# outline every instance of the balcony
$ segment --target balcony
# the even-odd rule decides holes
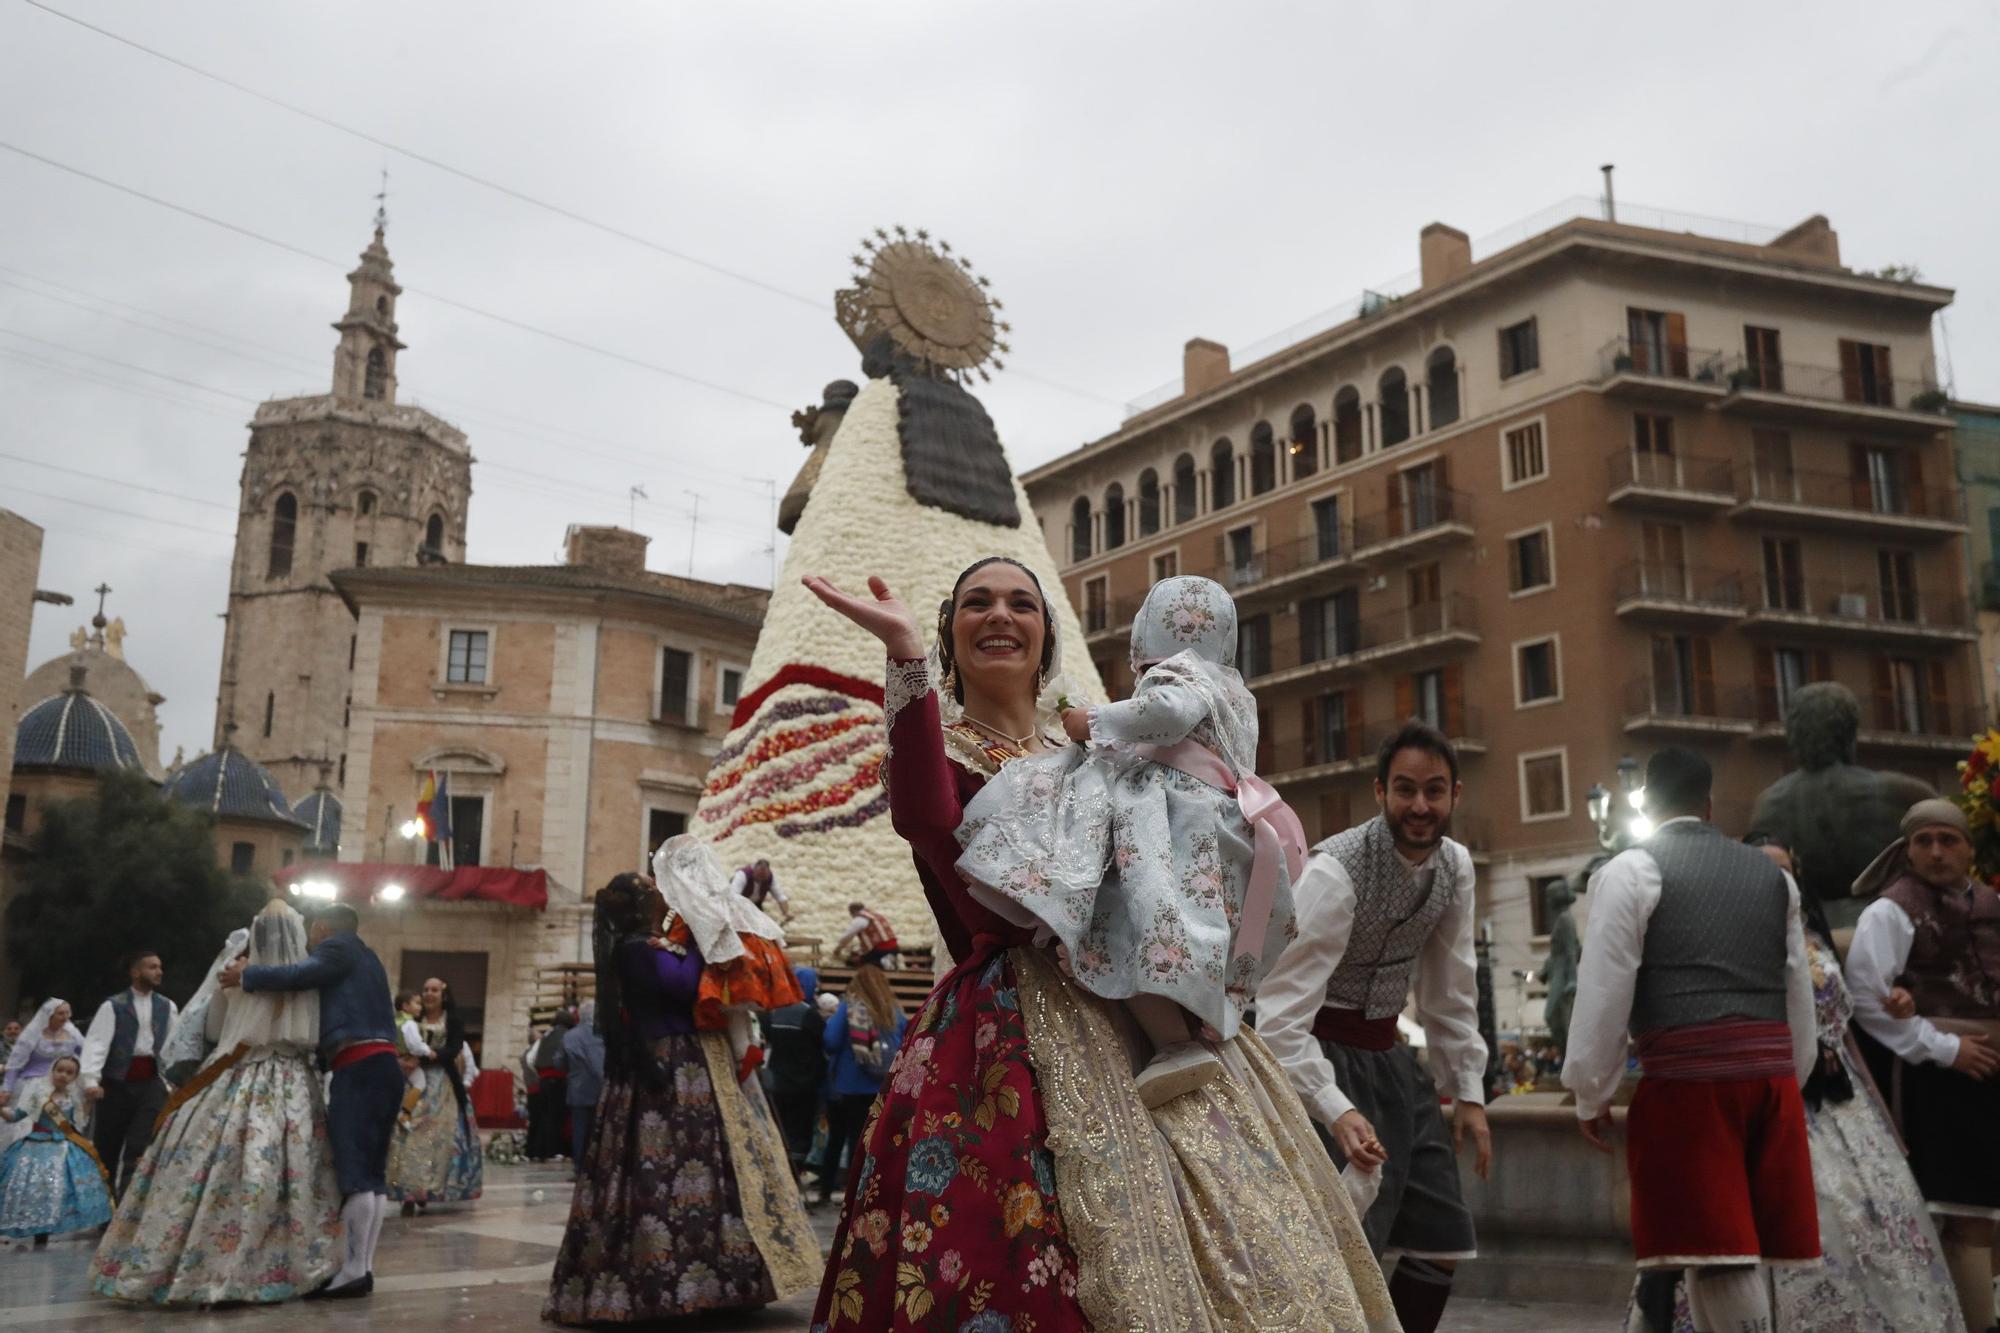
[[[1885,716],[1880,700],[1873,716],[1864,714],[1864,720],[1876,726],[1864,726],[1858,733],[1857,744],[1861,749],[1884,753],[1947,756],[1963,759],[1970,751],[1975,741],[1991,724],[1983,710],[1927,702],[1911,716],[1895,718],[1893,706]]]
[[[1326,623],[1316,635],[1297,632],[1272,640],[1269,659],[1262,663],[1242,662],[1245,677],[1253,686],[1268,688],[1302,680],[1336,676],[1368,669],[1381,669],[1476,646],[1480,642],[1473,598],[1453,593],[1438,601],[1359,619]]]
[[[1684,681],[1644,676],[1628,681],[1625,691],[1623,729],[1627,734],[1696,739],[1721,739],[1749,735],[1756,727],[1755,692],[1746,688],[1718,689],[1711,680]]]
[[[1405,717],[1365,723],[1358,728],[1337,727],[1325,729],[1319,736],[1286,735],[1265,748],[1259,763],[1270,771],[1261,775],[1275,785],[1300,784],[1327,778],[1374,771],[1379,747],[1407,721]],[[1477,711],[1461,707],[1448,710],[1442,728],[1462,757],[1486,753],[1485,731]]]
[[[1925,379],[1876,379],[1872,374],[1791,363],[1753,362],[1740,354],[1729,359],[1724,381],[1727,393],[1715,404],[1719,409],[1757,418],[1812,422],[1841,429],[1883,430],[1928,435],[1950,428],[1952,420],[1945,412],[1949,400],[1935,384]]]
[[[1868,478],[1847,474],[1755,465],[1743,470],[1743,491],[1731,515],[1759,523],[1900,540],[1937,539],[1966,532],[1961,496],[1947,488],[1874,483]]]
[[[1130,626],[1144,603],[1145,592],[1118,597],[1106,603],[1092,604],[1085,602],[1082,607],[1081,616],[1087,641],[1091,643],[1122,641],[1129,638]]]
[[[1720,401],[1727,392],[1728,355],[1720,350],[1697,349],[1677,344],[1638,342],[1621,335],[1600,348],[1599,387],[1606,393],[1670,403],[1704,405]]]
[[[1876,644],[1899,645],[1923,644],[1948,646],[1977,638],[1966,598],[1956,591],[1886,588],[1875,582],[1795,579],[1766,581],[1761,601],[1752,605],[1744,624],[1746,630],[1838,638],[1860,638]]]
[[[1720,627],[1744,618],[1749,604],[1743,573],[1733,570],[1639,561],[1621,567],[1615,574],[1615,615],[1637,623],[1702,628]]]
[[[1400,505],[1352,520],[1352,548],[1355,560],[1362,562],[1383,558],[1416,556],[1444,546],[1473,540],[1473,499],[1470,493],[1442,487],[1418,487],[1405,472],[1403,486],[1408,493]]]
[[[1347,519],[1337,527],[1294,540],[1232,555],[1225,549],[1218,550],[1216,579],[1240,600],[1287,589],[1303,579],[1354,565],[1356,522]]]
[[[1699,516],[1725,511],[1739,503],[1730,461],[1711,457],[1640,453],[1629,447],[1614,451],[1607,460],[1610,477],[1609,504],[1622,508],[1652,512]]]

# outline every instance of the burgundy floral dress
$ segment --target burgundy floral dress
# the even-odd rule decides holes
[[[987,778],[948,756],[936,699],[924,679],[924,662],[891,662],[887,704],[890,751],[884,767],[895,830],[912,845],[918,872],[955,964],[918,1011],[866,1126],[812,1323],[812,1330],[938,1330],[950,1333],[1058,1333],[1091,1327],[1077,1300],[1077,1264],[1061,1221],[1043,1104],[1029,1059],[1017,981],[1007,949],[1031,942],[1032,930],[1011,925],[974,901],[953,869],[961,851],[955,836],[965,804]],[[968,730],[953,738],[955,750],[984,749],[990,767],[1016,755],[985,748]]]

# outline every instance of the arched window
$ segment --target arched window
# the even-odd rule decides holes
[[[380,315],[386,317],[388,313],[388,302],[386,296],[377,296],[375,306],[376,312]]]
[[[267,574],[274,578],[287,576],[291,569],[296,535],[297,515],[297,500],[291,493],[286,492],[279,495],[274,505]]]
[[[1362,456],[1364,444],[1363,421],[1358,389],[1348,385],[1336,393],[1333,405],[1334,460],[1337,465],[1356,461]]]
[[[1318,462],[1318,429],[1315,410],[1308,404],[1301,404],[1291,413],[1287,447],[1291,458],[1292,475],[1297,479],[1316,473]]]
[[[1378,383],[1379,393],[1379,405],[1380,445],[1385,448],[1395,446],[1409,439],[1411,433],[1409,397],[1405,373],[1400,369],[1393,367],[1383,373]]]
[[[1159,531],[1161,522],[1159,481],[1155,469],[1147,468],[1140,475],[1137,485],[1138,530],[1140,537],[1154,535]]]
[[[1093,539],[1091,506],[1087,497],[1079,496],[1073,501],[1071,515],[1071,561],[1081,561],[1089,558],[1092,553]]]
[[[363,393],[366,399],[381,399],[385,397],[387,375],[386,366],[386,359],[381,348],[377,346],[369,351],[366,364]]]
[[[1189,522],[1196,518],[1198,506],[1198,485],[1196,464],[1192,454],[1184,453],[1175,461],[1173,476],[1173,521],[1177,524]]]
[[[1106,489],[1104,500],[1104,545],[1106,550],[1121,548],[1125,541],[1125,501],[1122,486],[1115,483]]]
[[[377,502],[377,496],[373,491],[364,489],[358,493],[356,501],[356,511],[358,515],[367,516],[375,513]]]
[[[1455,352],[1447,346],[1434,349],[1427,360],[1426,381],[1429,410],[1428,428],[1435,429],[1452,424],[1460,417],[1459,388]]]
[[[427,521],[425,537],[425,549],[434,556],[442,557],[445,534],[443,515],[434,513]]]
[[[1211,511],[1225,508],[1233,504],[1235,497],[1235,457],[1232,443],[1227,437],[1216,440],[1211,451],[1210,505]]]
[[[1273,431],[1268,422],[1260,421],[1252,428],[1250,439],[1250,491],[1252,495],[1261,495],[1273,489],[1277,483],[1277,458]]]

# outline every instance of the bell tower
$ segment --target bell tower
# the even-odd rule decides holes
[[[464,559],[471,457],[464,432],[421,408],[398,402],[399,296],[386,241],[387,214],[378,207],[371,241],[350,274],[346,313],[331,326],[338,334],[330,393],[264,401],[254,413],[241,476],[239,512],[215,722],[217,746],[230,734],[236,747],[267,768],[293,803],[314,791],[329,768],[336,791],[344,787],[350,682],[359,651],[354,619],[329,577],[336,571],[365,566],[402,566]]]

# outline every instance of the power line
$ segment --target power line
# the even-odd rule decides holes
[[[195,381],[153,370],[0,325],[0,334],[20,339],[103,362],[118,368],[253,405],[257,401],[234,392],[215,388]]]
[[[38,491],[10,484],[10,493],[31,496],[42,499],[100,511],[118,516],[181,529],[234,541],[234,534],[190,524],[55,494]]]
[[[221,412],[212,404],[195,402],[154,390],[148,386],[125,384],[96,372],[71,367],[10,348],[0,346],[0,359],[9,360],[38,370],[57,374],[153,401],[181,407],[215,417],[241,423],[233,414]]]
[[[199,66],[35,0],[25,0],[32,7],[207,80],[323,126],[602,233],[772,294],[822,313],[831,312],[832,304],[820,298],[799,293],[608,223],[396,143]],[[1122,407],[1120,400],[1016,368],[1016,376],[1108,406]]]
[[[0,452],[0,459],[42,468],[102,483],[115,485],[201,506],[223,510],[233,515],[239,512],[237,506],[161,489],[124,479],[106,476],[63,466],[32,458]]]
[[[405,285],[405,292],[557,343],[748,402],[787,411],[790,405],[617,351],[422,288]],[[157,196],[3,140],[0,149],[112,190],[220,228],[299,257],[339,270],[345,264],[207,213]]]
[[[207,340],[173,329],[165,328],[49,292],[45,292],[0,276],[0,284],[39,298],[120,322],[150,332],[292,373],[313,373],[314,368],[306,368],[303,359],[281,361]]]

